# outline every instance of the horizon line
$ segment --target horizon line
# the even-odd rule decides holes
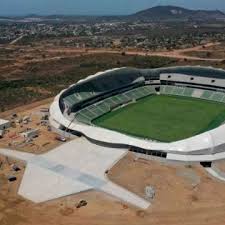
[[[210,8],[212,9],[196,8],[197,9],[193,8],[185,7],[177,5],[170,5],[160,4],[147,8],[128,13],[92,13],[88,14],[84,13],[73,13],[75,14],[67,13],[37,13],[33,12],[29,13],[8,14],[0,14],[0,17],[11,17],[9,18],[18,17],[22,17],[37,16],[41,17],[52,16],[69,16],[92,17],[117,16],[128,16],[142,11],[157,7],[161,6],[168,7],[177,7],[189,10],[195,10],[216,11],[220,11],[224,13],[225,13],[225,9],[221,9],[215,8],[216,9]]]

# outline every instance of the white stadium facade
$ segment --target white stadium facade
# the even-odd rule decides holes
[[[156,156],[165,158],[171,160],[186,162],[197,162],[208,163],[225,158],[225,124],[214,129],[190,138],[170,143],[163,143],[131,136],[114,131],[95,126],[90,122],[94,119],[120,106],[152,94],[160,94],[184,96],[203,99],[225,103],[225,71],[220,69],[216,69],[209,67],[194,67],[187,66],[183,67],[177,67],[150,69],[118,68],[102,72],[89,76],[66,89],[56,96],[50,108],[50,125],[58,132],[65,135],[77,135],[86,137],[88,140],[96,144],[118,148],[129,148],[130,150],[139,154]]]

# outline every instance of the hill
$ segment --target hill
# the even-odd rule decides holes
[[[20,16],[2,17],[0,15],[0,22],[20,22],[24,23],[31,22],[57,22],[55,23],[62,22],[74,22],[78,23],[89,22],[96,22],[119,21],[130,21],[139,20],[156,21],[154,22],[161,21],[204,21],[202,22],[208,21],[212,21],[216,20],[225,22],[225,15],[222,11],[216,10],[194,10],[186,9],[181,7],[173,6],[156,6],[136,13],[131,15],[111,16],[107,16],[75,15],[48,15],[44,16],[32,14],[24,16]]]
[[[222,11],[216,10],[194,10],[186,9],[181,7],[173,6],[158,6],[141,11],[140,11],[132,15],[130,15],[130,18],[136,19],[159,20],[194,20],[198,21],[213,20],[225,20],[225,15]]]

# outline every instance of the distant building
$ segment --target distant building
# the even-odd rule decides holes
[[[4,134],[4,130],[0,130],[0,138],[3,138]]]
[[[31,129],[33,130],[29,130],[25,132],[21,133],[22,137],[27,138],[25,139],[29,138],[33,138],[38,137],[39,131],[38,129]]]
[[[4,130],[10,127],[11,126],[11,122],[7,120],[1,119],[0,120],[0,130]]]

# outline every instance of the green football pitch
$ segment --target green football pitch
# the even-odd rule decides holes
[[[104,115],[91,122],[98,126],[117,131],[130,135],[165,142],[169,142],[176,141],[190,137],[211,129],[215,128],[220,125],[225,121],[225,105],[223,104],[198,99],[160,95],[155,95],[142,99],[137,102],[111,112]]]

